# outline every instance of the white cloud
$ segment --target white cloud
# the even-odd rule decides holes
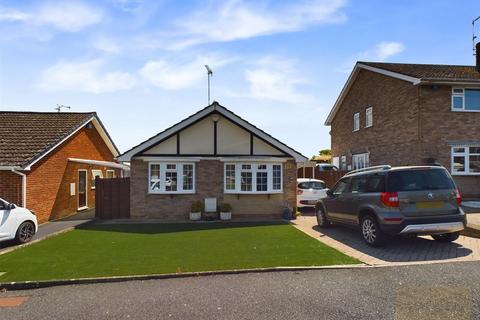
[[[405,48],[403,44],[399,42],[382,42],[378,44],[377,44],[375,52],[376,60],[383,61],[384,61],[390,57],[395,55],[401,53]]]
[[[38,6],[25,11],[20,11],[9,8],[0,8],[0,21],[17,22],[22,22],[27,25],[36,26],[43,26],[66,32],[76,32],[100,22],[103,16],[100,10],[78,1],[71,1],[69,2],[46,2]]]
[[[301,93],[297,92],[297,85],[306,83],[305,79],[302,78],[295,69],[296,61],[272,57],[267,57],[258,61],[255,68],[246,70],[245,77],[249,85],[249,92],[248,96],[252,98],[280,101],[290,103],[295,103],[311,101],[312,97]]]
[[[135,78],[127,72],[121,72],[117,71],[111,72],[100,72],[105,61],[98,59],[80,62],[60,62],[46,69],[42,74],[38,86],[42,89],[48,91],[77,91],[93,93],[98,93],[111,92],[130,89],[135,85]]]
[[[0,21],[12,22],[19,21],[24,21],[28,19],[29,15],[23,12],[17,10],[6,8],[0,8]]]
[[[228,0],[216,7],[210,6],[196,11],[192,14],[177,21],[176,29],[181,35],[180,39],[172,45],[172,49],[181,49],[193,45],[210,42],[223,42],[285,32],[290,32],[302,30],[309,26],[327,23],[338,23],[346,20],[346,16],[340,11],[345,5],[346,0],[324,0],[302,1],[291,5],[275,6],[268,6],[257,3],[246,3],[241,0]]]
[[[100,36],[95,39],[92,44],[94,48],[107,54],[116,54],[120,53],[121,49],[119,45],[112,39],[108,38],[109,37]]]
[[[382,41],[384,42],[377,43],[372,49],[357,53],[355,57],[352,57],[345,62],[341,67],[337,69],[340,72],[349,73],[352,71],[353,67],[357,61],[370,61],[383,62],[396,55],[404,51],[405,47],[402,42],[388,41]]]
[[[208,56],[200,56],[189,62],[161,59],[147,61],[145,65],[141,68],[140,73],[142,76],[156,86],[168,90],[175,90],[188,88],[196,85],[205,79],[205,70],[204,65],[208,64],[213,68],[214,72],[218,68],[230,63],[236,58],[222,57],[214,55]]]

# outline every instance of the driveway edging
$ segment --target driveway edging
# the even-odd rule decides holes
[[[352,265],[311,266],[277,267],[262,268],[242,269],[194,272],[162,274],[142,275],[119,276],[107,277],[84,278],[57,280],[33,281],[24,281],[0,283],[0,290],[24,290],[44,288],[56,286],[83,284],[110,283],[118,282],[151,280],[170,279],[220,275],[228,275],[252,273],[282,272],[295,271],[319,270],[334,269],[348,269],[369,268],[373,267],[366,264],[355,264]]]

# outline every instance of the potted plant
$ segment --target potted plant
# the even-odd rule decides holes
[[[231,205],[227,203],[223,203],[221,206],[220,211],[220,219],[223,220],[231,220]]]
[[[192,203],[190,213],[190,220],[192,220],[196,221],[201,219],[202,211],[202,205],[201,201],[197,201]]]

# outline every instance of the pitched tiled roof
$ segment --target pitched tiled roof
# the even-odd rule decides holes
[[[58,112],[10,112],[0,111],[0,166],[7,166],[24,167],[48,151],[91,118],[97,115],[95,112],[84,113]]]
[[[476,70],[475,66],[447,65],[427,64],[388,63],[372,62],[364,62],[360,61],[357,63],[389,71],[394,72],[424,80],[451,81],[480,81],[480,73]]]

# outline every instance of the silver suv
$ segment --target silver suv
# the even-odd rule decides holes
[[[466,227],[466,216],[460,205],[462,200],[461,196],[451,176],[445,168],[438,166],[417,166],[403,167],[378,166],[352,171],[341,178],[332,189],[327,191],[327,197],[318,201],[316,205],[316,216],[319,227],[327,227],[332,223],[359,226],[364,240],[369,246],[382,246],[390,236],[401,234],[430,235],[436,240],[443,242],[452,242],[458,238],[461,230]]]

